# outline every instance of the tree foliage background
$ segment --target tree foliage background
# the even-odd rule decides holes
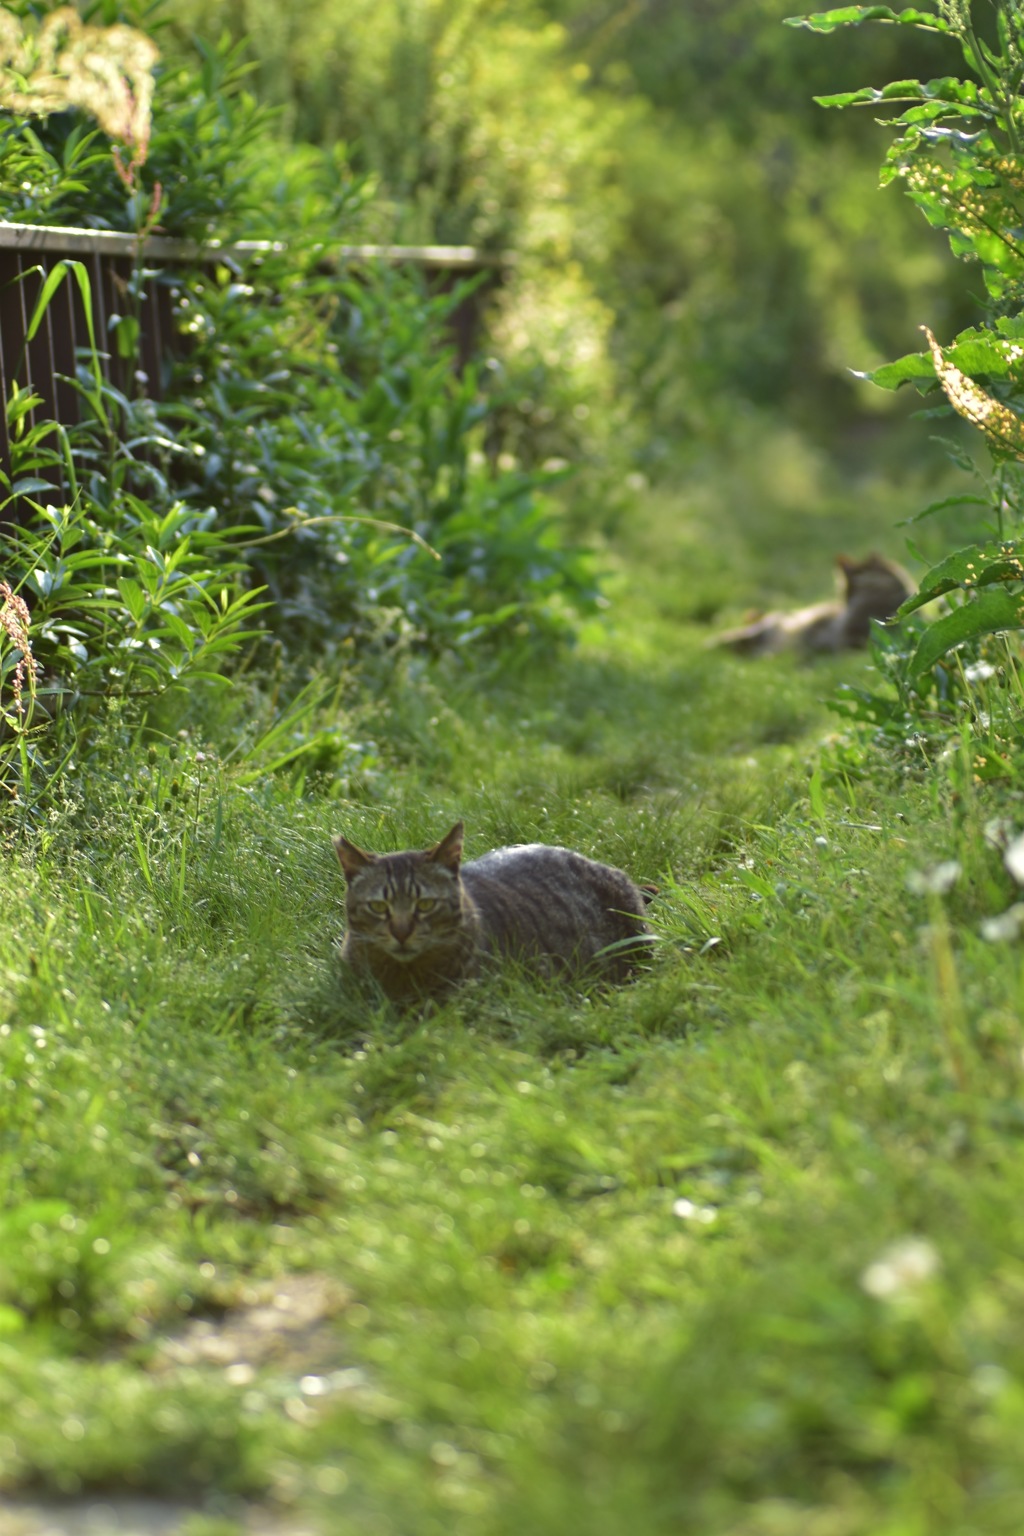
[[[942,72],[951,65],[949,44],[900,27],[867,29],[836,44],[782,27],[792,0],[699,0],[681,7],[662,0],[327,0],[303,0],[285,9],[267,0],[188,0],[174,11],[189,28],[245,39],[259,95],[282,106],[287,130],[300,141],[347,144],[353,165],[373,176],[383,195],[373,204],[374,233],[387,238],[465,242],[518,253],[518,276],[505,292],[494,340],[517,389],[517,445],[542,457],[587,432],[600,443],[614,419],[647,469],[696,440],[727,431],[750,408],[783,408],[802,429],[827,440],[840,412],[873,415],[892,406],[850,376],[906,349],[922,320],[948,331],[973,311],[969,276],[950,262],[942,242],[898,195],[879,196],[877,168],[886,138],[872,117],[822,113],[812,96],[851,85]]]

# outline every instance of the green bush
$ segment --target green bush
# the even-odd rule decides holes
[[[80,353],[76,380],[82,419],[72,426],[41,421],[35,400],[15,377],[7,406],[13,460],[2,482],[15,521],[4,528],[9,584],[34,602],[28,642],[46,680],[30,719],[7,690],[1,700],[10,733],[0,759],[20,757],[23,783],[32,764],[67,757],[66,728],[114,693],[138,720],[166,690],[215,675],[249,637],[255,614],[296,649],[389,635],[435,647],[466,643],[490,632],[520,639],[571,628],[573,608],[592,603],[595,584],[586,558],[564,546],[539,478],[496,468],[488,451],[488,407],[473,366],[457,373],[447,319],[463,293],[431,294],[416,271],[386,267],[346,269],[333,254],[373,201],[369,183],[350,172],[343,153],[290,148],[248,92],[237,48],[225,43],[171,56],[156,80],[153,131],[110,121],[101,102],[91,129],[73,104],[56,115],[18,93],[9,73],[2,88],[17,107],[0,131],[0,211],[5,217],[222,239],[259,234],[266,249],[252,258],[155,273],[138,261],[116,323]],[[109,346],[134,378],[144,285],[170,284],[180,347],[159,402],[105,380],[100,353]],[[32,324],[38,327],[60,281],[77,282],[89,307],[86,266],[65,261],[43,285]],[[25,654],[5,628],[0,663],[11,686]],[[26,15],[23,47],[40,35]],[[107,33],[80,34],[101,49]]]
[[[1004,637],[1024,627],[1024,541],[1020,534],[1024,495],[1024,246],[1020,238],[1024,176],[1024,116],[1018,96],[1024,52],[1024,26],[1018,7],[1003,0],[994,5],[994,33],[987,38],[976,26],[971,0],[939,0],[934,11],[855,6],[794,19],[792,23],[823,33],[876,20],[932,34],[958,50],[969,72],[965,78],[904,79],[818,98],[822,105],[841,108],[864,105],[887,112],[894,137],[883,168],[883,181],[900,185],[933,226],[947,233],[954,254],[981,274],[988,299],[983,323],[962,331],[945,347],[926,325],[927,349],[876,369],[865,376],[888,390],[908,383],[944,404],[927,414],[961,417],[980,431],[991,458],[991,474],[980,470],[957,449],[957,457],[980,481],[979,493],[956,498],[974,541],[950,553],[922,577],[920,591],[899,610],[904,618],[941,599],[942,609],[911,628],[909,647],[888,647],[884,667],[898,700],[864,694],[851,709],[901,740],[911,720],[923,725],[927,734],[946,733],[966,716],[960,744],[977,780],[1006,775],[1021,746],[1022,722],[1019,648]],[[946,501],[918,515],[949,509]]]
[[[318,642],[374,630],[384,610],[431,644],[462,642],[486,628],[553,631],[568,613],[565,602],[585,607],[594,599],[593,578],[586,558],[562,546],[552,514],[538,497],[539,477],[491,469],[484,451],[489,415],[472,366],[458,377],[443,331],[451,298],[429,298],[413,274],[391,269],[319,274],[326,240],[292,241],[282,255],[270,255],[240,284],[228,267],[185,283],[179,297],[179,314],[195,338],[166,411],[195,453],[175,460],[173,479],[195,506],[217,505],[221,520],[259,527],[246,556],[275,599],[278,622]]]

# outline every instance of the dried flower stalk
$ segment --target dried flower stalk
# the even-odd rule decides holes
[[[38,666],[32,651],[29,632],[30,618],[28,607],[22,598],[14,592],[6,581],[0,581],[0,596],[4,600],[0,610],[0,629],[6,634],[12,645],[19,653],[19,659],[14,669],[12,683],[15,710],[19,717],[23,717],[25,710],[23,694],[26,675],[29,681],[30,697],[34,697],[38,679]]]
[[[154,82],[152,71],[160,53],[152,41],[137,29],[121,24],[108,27],[86,25],[72,7],[64,6],[47,16],[34,34],[11,12],[0,8],[0,108],[21,116],[40,116],[74,107],[89,113],[112,139],[125,146],[138,164],[144,163],[149,143]]]
[[[1005,405],[993,397],[946,359],[935,337],[928,327],[922,325],[937,376],[947,398],[958,413],[982,431],[993,447],[1007,455],[1024,460],[1024,421]]]

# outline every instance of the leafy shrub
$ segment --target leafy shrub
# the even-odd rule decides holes
[[[973,700],[973,685],[994,675],[993,637],[1024,628],[1024,546],[1019,533],[1024,497],[1024,248],[1020,238],[1024,119],[1018,91],[1024,55],[1024,22],[1016,6],[996,0],[996,36],[988,41],[975,27],[970,0],[938,0],[936,11],[906,10],[899,14],[884,6],[853,6],[796,19],[792,22],[824,33],[873,19],[935,33],[957,45],[973,78],[946,76],[925,82],[910,79],[818,98],[825,106],[897,109],[889,121],[896,134],[885,161],[882,180],[900,183],[931,224],[947,232],[954,255],[980,269],[988,298],[986,318],[943,347],[926,326],[927,349],[865,375],[889,390],[909,382],[927,396],[937,397],[981,432],[994,466],[989,477],[979,473],[984,493],[958,499],[981,520],[986,537],[953,552],[925,575],[919,592],[899,610],[904,617],[941,598],[945,609],[924,622],[896,667],[889,666],[904,717],[935,715],[948,720],[950,707],[960,704],[981,724],[976,755],[981,778],[1003,772],[1020,735],[1020,691],[1013,654],[999,642],[997,665],[1008,664],[1016,686],[993,695],[1001,725],[994,731],[991,712]],[[994,733],[994,746],[980,738]]]
[[[472,367],[457,375],[446,325],[463,291],[433,297],[413,271],[339,269],[331,257],[371,195],[338,153],[288,149],[274,133],[271,118],[247,95],[238,51],[227,44],[201,49],[199,71],[173,61],[157,80],[154,129],[86,129],[67,115],[13,118],[0,136],[0,209],[7,217],[52,219],[147,232],[155,225],[197,238],[253,233],[254,208],[261,211],[264,250],[243,268],[234,256],[187,271],[148,272],[139,260],[110,339],[132,380],[143,287],[149,280],[169,284],[181,346],[159,402],[105,380],[99,336],[80,355],[76,381],[83,419],[73,426],[38,420],[39,403],[16,379],[7,406],[13,461],[2,483],[19,515],[3,532],[12,587],[33,601],[29,645],[61,710],[39,709],[31,725],[3,699],[12,737],[0,757],[40,761],[71,701],[81,722],[92,700],[118,695],[139,717],[166,689],[213,676],[247,638],[257,612],[295,647],[394,632],[434,645],[462,643],[490,632],[519,636],[563,631],[595,594],[589,563],[563,545],[551,510],[539,494],[544,478],[496,470],[486,452],[488,409]],[[64,261],[43,284],[32,325],[37,327],[61,280],[78,282],[88,312],[90,283],[84,265]],[[0,664],[13,680],[22,654],[6,630]]]
[[[483,451],[489,415],[472,367],[458,377],[442,329],[453,298],[429,298],[413,275],[385,268],[344,276],[322,271],[324,241],[308,238],[267,257],[244,284],[227,268],[183,284],[178,310],[195,339],[166,412],[197,452],[177,459],[174,478],[186,500],[219,507],[221,521],[256,524],[262,533],[249,546],[253,566],[273,594],[282,623],[314,639],[342,638],[375,627],[380,609],[393,610],[430,642],[458,641],[496,625],[550,628],[558,623],[552,594],[584,607],[593,600],[593,578],[585,557],[562,547],[552,515],[537,497],[540,478],[492,470]]]

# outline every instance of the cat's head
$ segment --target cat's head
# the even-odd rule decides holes
[[[837,556],[835,562],[838,579],[848,597],[873,581],[891,572],[892,568],[884,557],[876,552],[872,552],[862,559],[856,559],[843,554]]]
[[[899,566],[876,552],[872,552],[862,560],[855,560],[843,555],[838,556],[836,563],[847,601],[858,597],[884,606],[890,602],[893,612],[914,589],[911,579]]]
[[[463,843],[463,823],[458,821],[441,841],[426,850],[377,855],[360,849],[342,835],[332,840],[347,883],[346,912],[350,937],[357,943],[364,943],[399,963],[407,963],[453,938],[463,923],[463,893],[459,875]]]

